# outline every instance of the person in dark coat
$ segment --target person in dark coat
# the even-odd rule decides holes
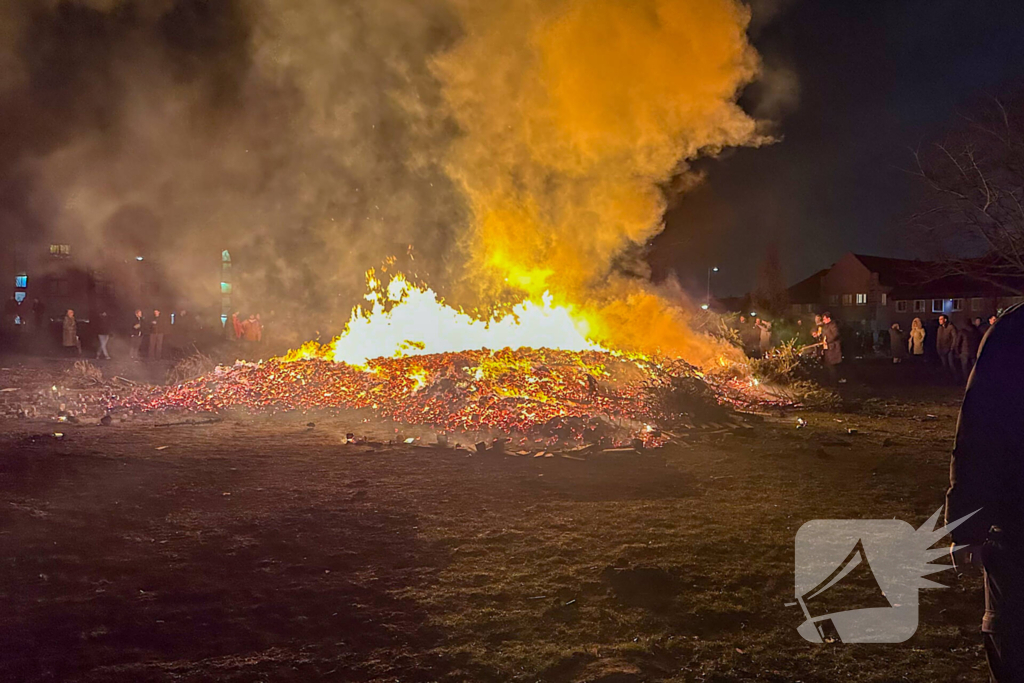
[[[131,343],[130,352],[130,358],[134,360],[140,360],[140,353],[143,336],[145,333],[145,321],[141,309],[136,309],[129,335]]]
[[[31,308],[33,320],[33,325],[37,331],[44,327],[46,305],[37,298],[35,298]]]
[[[97,347],[96,358],[110,360],[109,353],[107,347],[111,333],[109,317],[104,310],[96,319],[94,325],[94,330],[97,337]]]
[[[938,320],[939,324],[936,339],[936,351],[938,355],[943,369],[954,382],[959,380],[959,361],[957,349],[959,335],[959,331],[946,315],[940,315]]]
[[[983,339],[974,371],[969,381],[960,412],[950,470],[950,484],[946,498],[946,524],[975,513],[950,533],[954,544],[966,547],[952,553],[957,567],[969,564],[982,565],[985,582],[985,610],[982,627],[992,680],[998,683],[1024,681],[1024,401],[1020,400],[1024,379],[1024,305],[1017,305],[1003,315]]]
[[[969,378],[977,359],[978,352],[982,338],[980,330],[974,324],[968,324],[960,331],[957,342],[957,351],[964,379]]]
[[[153,314],[153,318],[150,323],[149,360],[161,360],[164,337],[170,330],[170,323],[168,318],[163,316],[160,310],[154,309]]]
[[[830,313],[826,312],[822,316],[822,328],[821,337],[823,345],[822,361],[828,372],[830,379],[834,382],[838,380],[838,366],[842,361],[842,353],[841,336],[839,326],[832,319]]]
[[[889,338],[892,358],[894,363],[900,363],[908,354],[908,345],[906,336],[900,327],[899,323],[893,323],[889,330]]]
[[[77,355],[81,356],[81,344],[77,332],[77,319],[76,321],[74,310],[68,309],[63,320],[62,329],[62,345],[69,354],[72,348],[76,351]]]

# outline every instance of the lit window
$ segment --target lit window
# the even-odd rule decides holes
[[[932,299],[932,313],[941,313],[945,311],[944,303],[944,299]]]
[[[842,294],[842,306],[848,306],[852,305],[853,301],[853,294]]]
[[[70,245],[64,244],[50,244],[50,254],[54,256],[66,256],[70,254]]]
[[[882,307],[887,306],[888,301],[887,296],[887,294],[883,292],[880,296],[880,303]]]
[[[220,317],[222,324],[222,326],[226,324],[228,318],[227,314],[222,314]]]
[[[231,294],[232,290],[232,286],[231,283],[225,282],[221,282],[220,285],[222,294]]]
[[[952,300],[952,309],[955,313],[963,310],[963,298],[957,298]]]
[[[228,250],[223,250],[221,255],[222,261],[223,262],[229,262],[231,261],[231,257]]]
[[[915,300],[913,308],[914,312],[924,312],[925,310],[926,300]]]
[[[907,310],[907,301],[895,301],[895,308],[896,312],[901,313],[905,313]]]
[[[23,274],[20,274],[15,276],[15,287],[23,289],[27,287],[27,275]]]
[[[19,325],[24,324],[20,316],[16,316],[14,320],[14,325]]]
[[[19,303],[24,301],[26,297],[26,292],[22,291],[19,291],[14,293],[14,299]]]
[[[856,293],[856,305],[867,305],[868,296],[866,293]]]

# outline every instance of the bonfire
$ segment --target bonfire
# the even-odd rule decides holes
[[[441,434],[510,439],[523,446],[576,447],[581,445],[654,447],[662,444],[678,431],[706,425],[719,426],[731,408],[743,408],[767,400],[751,382],[727,371],[711,377],[684,360],[609,350],[589,338],[587,321],[570,306],[555,305],[550,296],[518,305],[503,317],[481,320],[445,304],[428,288],[415,286],[398,274],[383,288],[370,271],[368,305],[357,307],[343,333],[328,345],[309,343],[281,357],[259,362],[242,361],[173,386],[140,388],[111,409],[145,412],[179,409],[197,413],[241,409],[253,412],[366,410],[378,419],[434,428]]]

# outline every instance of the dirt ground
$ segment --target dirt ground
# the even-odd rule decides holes
[[[583,462],[561,458],[525,458],[420,446],[344,444],[345,432],[358,428],[340,418],[231,419],[191,425],[175,418],[99,426],[10,419],[0,423],[0,679],[14,681],[603,681],[984,681],[985,667],[978,628],[983,604],[979,576],[936,575],[950,590],[923,590],[919,632],[906,643],[891,645],[811,645],[795,631],[803,616],[793,602],[793,535],[805,521],[820,518],[899,518],[919,527],[943,502],[956,409],[957,390],[898,386],[871,392],[851,386],[849,411],[771,414],[750,435],[725,433],[644,455],[610,455]]]

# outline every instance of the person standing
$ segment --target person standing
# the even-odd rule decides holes
[[[965,379],[969,378],[977,359],[978,352],[982,338],[980,330],[974,324],[968,324],[960,332],[957,341],[957,353],[960,362],[963,375]]]
[[[772,346],[772,322],[756,318],[755,327],[758,332],[758,346],[759,352],[762,357],[768,354]]]
[[[956,326],[952,324],[947,316],[943,314],[938,317],[939,326],[937,331],[936,344],[936,351],[938,355],[943,369],[950,378],[955,382],[959,381],[959,368],[957,348],[959,332]]]
[[[908,346],[905,335],[900,327],[899,323],[893,323],[889,330],[889,337],[891,353],[894,364],[901,363],[908,353]]]
[[[164,338],[170,326],[167,318],[163,317],[159,309],[154,309],[153,314],[153,318],[150,324],[151,325],[149,346],[149,360],[162,360],[162,350]]]
[[[145,332],[145,321],[141,309],[135,309],[134,318],[130,333],[130,339],[131,343],[130,350],[130,358],[137,361],[140,360],[140,354],[143,336]]]
[[[1024,306],[1018,304],[1003,315],[983,339],[974,371],[970,378],[960,411],[950,468],[950,484],[946,497],[946,524],[970,516],[951,532],[954,566],[980,565],[984,572],[985,608],[982,629],[992,682],[1003,683],[1024,681],[1024,402],[1019,399],[1024,382]]]
[[[37,331],[43,328],[45,320],[45,314],[46,306],[38,298],[34,298],[32,306],[33,326]]]
[[[925,344],[926,332],[920,318],[916,317],[912,322],[911,329],[908,336],[908,350],[915,360],[920,360],[924,358],[925,352]]]
[[[838,324],[833,321],[830,312],[822,314],[822,327],[821,336],[823,347],[822,361],[829,375],[830,380],[834,383],[838,382],[838,366],[843,361],[840,329]]]
[[[81,356],[81,346],[77,331],[77,323],[73,309],[68,309],[63,321],[62,334],[62,344],[68,354],[72,348],[76,349],[77,355]]]
[[[97,336],[98,346],[96,356],[97,359],[103,358],[110,361],[110,358],[107,347],[111,332],[109,319],[105,310],[97,317],[95,324],[95,332]]]

